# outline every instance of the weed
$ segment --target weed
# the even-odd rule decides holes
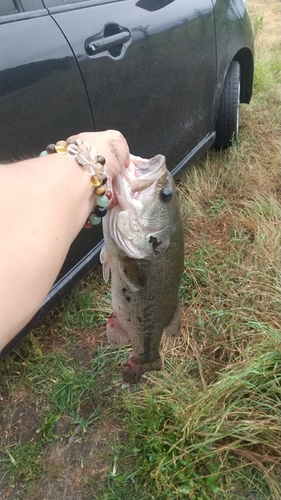
[[[257,37],[261,30],[263,25],[263,20],[264,20],[263,16],[258,16],[260,17],[255,17],[253,21],[252,22],[252,26],[254,37],[255,38]]]
[[[0,449],[0,463],[2,475],[0,482],[8,479],[11,488],[15,486],[18,479],[26,481],[31,481],[41,476],[43,471],[43,460],[42,462],[43,452],[41,446],[36,443],[29,443],[23,445],[20,443],[9,447],[5,445],[1,451]]]

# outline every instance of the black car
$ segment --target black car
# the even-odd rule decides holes
[[[120,130],[127,139],[132,153],[144,157],[151,157],[158,153],[165,154],[168,167],[176,177],[199,156],[212,146],[221,149],[227,148],[237,136],[239,124],[239,102],[250,103],[253,78],[253,37],[245,0],[0,0],[0,44],[1,48],[0,119],[1,142],[0,161],[7,162],[29,156],[37,156],[47,144],[81,131],[113,129]],[[102,243],[102,234],[83,229],[71,247],[63,267],[53,287],[38,313],[18,336],[17,340],[31,329],[97,262]]]

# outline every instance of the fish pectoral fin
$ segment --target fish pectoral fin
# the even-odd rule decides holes
[[[169,324],[164,330],[164,332],[168,337],[175,338],[180,335],[181,319],[181,304],[179,298],[178,301],[173,317]]]
[[[108,320],[107,327],[107,337],[110,343],[118,347],[124,347],[128,344],[129,340],[127,333],[125,332],[119,324],[115,314],[113,313],[112,313]]]
[[[110,262],[110,258],[108,253],[106,250],[105,246],[103,246],[103,247],[100,254],[100,261],[102,265],[103,271],[103,278],[107,283],[110,277],[110,268],[111,270]]]

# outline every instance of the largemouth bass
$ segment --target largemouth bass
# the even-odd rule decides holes
[[[183,229],[175,185],[171,173],[167,170],[164,156],[158,155],[148,161],[132,155],[129,168],[123,170],[113,181],[113,188],[118,204],[111,208],[103,219],[103,228],[105,244],[101,253],[104,280],[108,280],[111,272],[112,312],[107,325],[107,335],[110,342],[118,346],[124,346],[130,341],[132,345],[132,353],[123,370],[123,380],[128,383],[137,383],[145,371],[161,369],[162,363],[159,351],[161,339],[164,331],[169,336],[176,337],[180,331],[180,316],[179,287],[183,269],[184,253],[184,242]]]

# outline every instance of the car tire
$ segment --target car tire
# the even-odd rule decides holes
[[[237,141],[239,130],[239,116],[240,94],[240,64],[236,61],[232,61],[229,67],[225,80],[221,96],[219,110],[215,129],[216,133],[216,138],[214,144],[214,148],[219,150],[227,148],[233,144],[233,141]]]

